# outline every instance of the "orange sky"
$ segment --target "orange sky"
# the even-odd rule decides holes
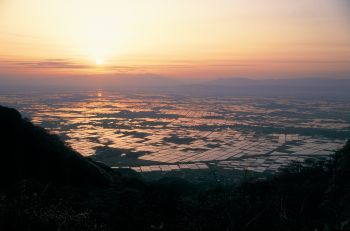
[[[350,9],[345,0],[311,0],[293,1],[271,0],[176,0],[49,0],[0,0],[0,76],[11,75],[39,75],[48,76],[57,75],[112,74],[136,74],[149,73],[179,78],[209,78],[232,77],[271,78],[287,78],[311,76],[334,77],[350,77]]]

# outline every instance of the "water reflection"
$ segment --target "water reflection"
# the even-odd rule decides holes
[[[93,155],[99,150],[121,150],[131,154],[132,159],[111,158],[111,154],[106,160],[111,165],[132,165],[133,161],[140,164],[156,166],[187,164],[214,163],[223,168],[248,169],[256,171],[274,170],[292,161],[300,161],[311,156],[327,156],[342,145],[349,131],[350,113],[350,102],[275,99],[239,98],[230,97],[222,98],[173,96],[156,94],[123,94],[116,92],[105,92],[99,90],[92,92],[64,93],[49,95],[36,94],[26,95],[0,95],[0,102],[19,109],[35,123],[45,127],[58,134],[72,147],[84,155]],[[99,155],[104,159],[103,151]],[[162,167],[153,167],[162,171]]]

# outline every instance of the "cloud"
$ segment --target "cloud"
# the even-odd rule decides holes
[[[67,59],[45,59],[47,60],[39,61],[6,61],[5,64],[6,66],[15,67],[29,68],[48,69],[84,69],[91,68],[91,66],[82,64],[79,64],[75,62],[73,62]]]
[[[80,63],[67,59],[55,59],[33,60],[23,60],[13,61],[9,60],[0,62],[0,67],[10,68],[8,70],[24,70],[28,69],[33,70],[60,70],[65,71],[74,70],[78,71],[95,73],[96,69],[99,73],[112,74],[129,74],[152,73],[159,73],[170,72],[178,70],[183,70],[187,71],[196,70],[239,70],[237,71],[247,70],[253,67],[258,68],[267,64],[286,65],[340,65],[345,66],[350,65],[350,60],[342,59],[317,59],[313,60],[305,58],[296,59],[290,58],[289,59],[283,58],[280,59],[276,58],[271,58],[267,59],[234,60],[198,61],[183,61],[183,63],[170,63],[158,64],[136,65],[138,64],[130,65],[106,65],[97,67],[96,65]]]
[[[187,65],[183,64],[176,65],[175,63],[174,65],[170,64],[160,64],[158,65],[140,65],[122,66],[109,66],[107,67],[111,70],[117,70],[140,71],[146,71],[152,69],[150,70],[168,69],[189,69],[195,66],[191,65]]]
[[[44,59],[46,60],[23,61],[22,60],[16,61],[6,60],[8,61],[1,61],[0,66],[4,67],[26,69],[51,69],[74,70],[84,70],[93,69],[97,67],[95,65],[91,65],[83,64],[72,61],[68,59]],[[98,68],[104,71],[108,72],[123,73],[135,73],[146,72],[155,70],[176,69],[189,69],[195,66],[188,64],[189,65],[183,64],[160,64],[158,65],[106,65]]]
[[[274,63],[278,63],[295,64],[350,64],[350,60],[317,60],[299,59],[280,59],[282,60],[278,60],[268,61],[269,62]]]

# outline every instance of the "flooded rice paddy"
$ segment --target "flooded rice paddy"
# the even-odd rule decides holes
[[[293,161],[302,161],[306,159],[327,157],[342,146],[350,134],[350,103],[345,101],[325,100],[311,100],[267,98],[231,97],[197,97],[182,95],[140,93],[130,94],[99,91],[60,93],[0,94],[0,104],[15,107],[35,124],[42,126],[61,137],[69,146],[86,156],[90,156],[115,168],[131,168],[141,173],[154,172],[168,172],[188,169],[197,170],[207,169],[211,166],[225,170],[248,170],[256,172],[275,171]]]

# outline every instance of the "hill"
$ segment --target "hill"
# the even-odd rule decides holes
[[[0,178],[2,186],[11,184],[23,179],[34,179],[43,182],[52,182],[62,184],[88,186],[95,186],[106,187],[111,184],[111,178],[106,171],[68,147],[56,136],[50,134],[42,128],[35,126],[30,122],[22,118],[16,110],[0,106],[0,156],[1,160],[0,165]]]

